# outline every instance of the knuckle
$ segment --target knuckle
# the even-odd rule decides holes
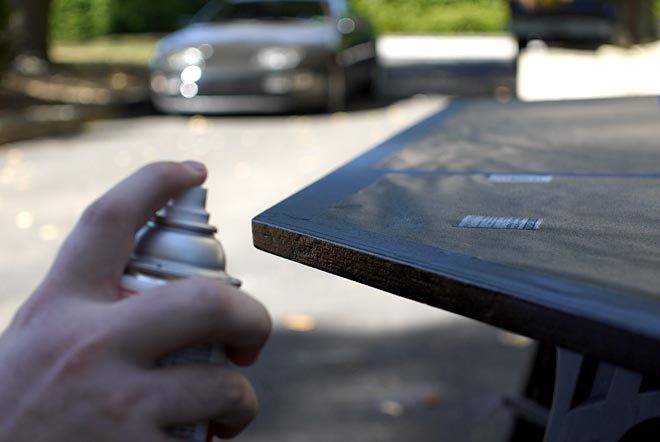
[[[29,328],[31,324],[36,324],[44,318],[51,314],[53,309],[49,300],[50,297],[41,295],[38,290],[34,295],[19,308],[12,320],[11,326],[20,330]]]
[[[97,364],[110,349],[114,348],[116,342],[113,331],[109,325],[93,319],[84,318],[76,314],[67,314],[69,305],[65,304],[53,305],[46,300],[37,299],[29,302],[20,309],[11,325],[11,331],[20,333],[21,345],[32,350],[25,356],[33,363],[48,368],[56,378],[69,379],[89,370]]]
[[[102,197],[94,202],[86,208],[81,217],[80,223],[83,225],[109,225],[118,224],[125,216],[125,209],[117,204],[112,202],[107,197]]]
[[[244,414],[252,415],[257,413],[256,398],[250,382],[241,373],[235,370],[227,370],[222,373],[219,389],[227,410],[240,410]]]
[[[64,340],[62,347],[67,348],[61,354],[60,361],[57,367],[58,377],[65,379],[75,378],[88,371],[96,364],[100,362],[100,355],[109,344],[107,337],[100,333],[87,334],[84,338],[72,337]]]
[[[142,407],[147,397],[147,394],[143,387],[136,386],[132,386],[114,390],[105,395],[104,399],[101,403],[101,407],[100,412],[110,420],[119,423],[125,422],[131,418],[136,410]]]
[[[224,323],[225,327],[230,327],[227,331],[240,334],[244,340],[249,341],[244,343],[251,345],[260,346],[267,341],[272,332],[272,321],[267,310],[260,302],[225,284],[211,279],[196,279],[192,287],[191,297],[187,299],[187,305],[196,310],[198,316],[202,319],[218,324],[218,318],[226,318],[230,317],[231,321]]]
[[[198,279],[194,281],[194,288],[192,292],[192,300],[202,315],[215,318],[219,315],[226,313],[230,308],[230,302],[226,297],[221,295],[221,288],[217,282],[209,279]]]
[[[197,414],[211,415],[219,410],[224,413],[237,409],[241,409],[244,402],[245,389],[240,380],[236,379],[229,380],[226,378],[233,378],[236,374],[230,374],[233,370],[226,370],[227,374],[223,371],[219,377],[216,372],[212,375],[210,371],[201,372],[197,383],[193,384],[179,384],[174,389],[178,404],[189,410],[195,410]]]
[[[212,397],[205,391],[198,391],[198,390],[185,387],[181,387],[179,397],[180,403],[185,405],[187,409],[195,410],[199,410],[202,412],[213,408],[216,399]]]

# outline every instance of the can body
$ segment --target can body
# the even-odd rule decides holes
[[[162,367],[184,364],[195,363],[203,363],[221,365],[227,362],[223,349],[219,346],[208,345],[204,345],[181,350],[167,355],[162,358],[158,361],[158,365]],[[137,295],[142,291],[167,284],[168,280],[149,276],[125,274],[122,279],[121,286],[121,297],[128,297]],[[193,425],[184,425],[171,428],[168,432],[169,435],[175,438],[191,442],[212,442],[213,436],[209,423],[200,423]]]
[[[205,277],[221,281],[238,287],[242,283],[225,272],[225,255],[220,242],[215,238],[216,228],[208,223],[210,215],[205,211],[206,189],[194,188],[171,201],[151,220],[138,232],[131,257],[121,282],[120,295],[123,298],[134,296],[146,290],[164,285],[173,280],[189,277]],[[174,352],[164,356],[157,362],[162,367],[186,364],[212,364],[219,365],[228,363],[223,347],[212,345],[201,345]],[[168,433],[172,437],[190,442],[211,442],[214,438],[208,422],[174,427]]]

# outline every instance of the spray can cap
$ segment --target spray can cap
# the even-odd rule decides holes
[[[128,273],[143,274],[168,279],[195,276],[202,276],[221,280],[240,287],[240,281],[228,275],[225,270],[226,264],[224,251],[219,241],[215,238],[216,228],[209,223],[210,216],[206,209],[207,189],[196,187],[169,201],[137,235],[132,257],[127,269]]]
[[[157,213],[156,220],[162,224],[174,227],[179,227],[184,229],[197,230],[204,232],[216,233],[217,229],[208,223],[210,216],[206,209],[207,189],[200,187],[196,187],[169,201],[166,206]]]

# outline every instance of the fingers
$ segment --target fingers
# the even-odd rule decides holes
[[[149,164],[118,184],[86,209],[74,230],[65,242],[48,277],[60,279],[69,277],[70,282],[77,284],[83,283],[96,287],[100,284],[110,283],[116,286],[128,260],[137,230],[149,220],[157,210],[164,206],[168,200],[194,186],[202,184],[206,177],[206,171],[203,165],[193,162],[180,163],[167,162]]]
[[[238,370],[227,367],[198,365],[170,367],[149,372],[149,381],[156,392],[151,406],[157,422],[164,427],[213,421],[215,430],[224,437],[232,437],[244,429],[256,416],[258,409],[258,401],[252,385]]]
[[[248,365],[255,362],[271,331],[271,320],[263,305],[248,295],[233,287],[218,281],[200,278],[177,281],[166,286],[154,288],[113,306],[118,311],[114,316],[122,321],[122,337],[120,343],[130,357],[137,358],[147,364],[173,351],[201,344],[208,343],[224,345],[231,360],[240,365]]]

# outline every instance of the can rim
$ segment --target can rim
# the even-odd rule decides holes
[[[187,230],[191,230],[209,234],[214,234],[218,232],[218,230],[215,226],[205,223],[197,223],[189,221],[181,221],[173,220],[164,216],[160,215],[156,215],[154,219],[151,221],[152,223],[168,227],[173,227],[182,229]]]
[[[173,279],[197,276],[205,277],[226,282],[240,288],[241,281],[232,277],[224,271],[203,268],[179,263],[170,262],[159,260],[140,259],[140,257],[134,257],[129,264],[127,268],[127,273],[132,274],[142,274],[151,275],[165,279]]]

